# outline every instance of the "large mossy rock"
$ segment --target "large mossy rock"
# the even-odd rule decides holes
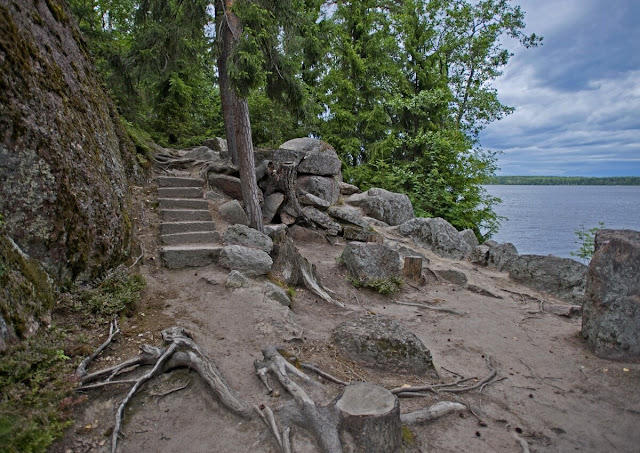
[[[371,314],[366,314],[348,320],[339,325],[334,331],[332,336],[340,351],[346,357],[371,367],[381,369],[388,372],[406,372],[420,374],[427,374],[433,377],[437,376],[430,352],[415,334],[407,330],[395,321],[382,316]]]
[[[115,107],[103,90],[102,82],[95,72],[86,45],[64,0],[0,2],[0,213],[2,217],[0,231],[2,251],[0,265],[2,318],[0,322],[0,337],[25,336],[42,320],[46,319],[59,286],[94,279],[129,256],[132,225],[132,212],[128,178],[137,174],[135,149],[121,123]]]
[[[34,2],[1,2],[0,7],[0,182],[0,210],[4,217],[6,232],[27,255],[40,262],[57,281],[65,283],[77,279],[92,279],[128,255],[132,220],[127,177],[135,168],[135,149],[122,126],[116,109],[104,91],[90,59],[87,47],[65,2],[57,0]]]
[[[588,268],[585,299],[583,306],[582,334],[597,355],[606,358],[639,361],[640,357],[640,232],[627,230],[599,230],[595,238],[595,253]]]

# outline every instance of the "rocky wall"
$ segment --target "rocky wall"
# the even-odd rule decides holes
[[[87,48],[64,0],[0,0],[0,211],[4,224],[2,232],[31,262],[40,265],[52,279],[55,287],[76,281],[93,279],[128,256],[132,223],[128,178],[136,174],[135,150],[120,122],[116,109],[106,94],[90,60]],[[11,306],[20,302],[20,297],[3,293],[4,304]]]

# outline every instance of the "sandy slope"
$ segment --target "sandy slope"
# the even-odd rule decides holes
[[[196,269],[168,270],[162,267],[157,253],[158,233],[152,186],[138,190],[141,211],[139,237],[147,251],[140,270],[149,282],[138,314],[123,324],[123,335],[93,367],[102,367],[135,354],[139,343],[160,344],[159,333],[165,326],[183,325],[216,363],[229,382],[249,403],[278,405],[280,399],[267,396],[252,367],[264,344],[280,344],[306,362],[312,362],[345,380],[368,380],[388,386],[426,382],[423,378],[367,369],[341,358],[330,342],[330,333],[345,317],[366,311],[391,317],[415,333],[431,351],[442,380],[451,381],[458,375],[483,377],[488,374],[482,354],[489,354],[497,370],[497,379],[482,390],[457,395],[440,394],[427,398],[400,400],[403,413],[443,400],[457,400],[471,405],[488,426],[482,427],[470,412],[444,418],[427,425],[410,427],[416,439],[407,451],[452,452],[517,452],[523,450],[514,433],[526,441],[531,451],[550,452],[584,451],[588,452],[639,451],[640,435],[640,365],[602,360],[592,355],[579,335],[581,321],[539,312],[538,300],[553,301],[550,297],[510,281],[507,275],[465,262],[446,260],[422,249],[434,269],[456,269],[465,272],[470,282],[502,298],[481,296],[462,287],[444,283],[433,283],[419,289],[407,285],[391,298],[355,288],[345,279],[345,270],[335,262],[345,243],[297,243],[303,255],[316,265],[323,282],[349,307],[346,311],[333,307],[306,291],[298,289],[292,311],[264,297],[262,288],[266,279],[257,279],[253,288],[231,291],[223,285],[228,272],[214,265]],[[129,408],[119,452],[276,452],[276,445],[259,421],[243,421],[231,415],[207,394],[197,375],[179,370],[150,383]],[[112,388],[91,393],[88,403],[78,411],[76,425],[51,451],[107,451],[115,407],[125,390]],[[461,316],[394,304],[394,300],[424,302],[463,312]],[[293,438],[295,452],[318,451],[299,428]],[[162,397],[157,395],[186,383],[188,387]],[[326,383],[328,396],[339,394],[339,387]],[[380,230],[388,240],[403,241],[389,232]],[[227,227],[217,218],[220,232]]]

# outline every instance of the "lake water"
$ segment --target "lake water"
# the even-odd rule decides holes
[[[501,223],[500,231],[491,238],[501,243],[512,242],[520,254],[535,254],[546,255],[551,254],[561,257],[574,258],[569,254],[578,249],[577,238],[574,232],[582,226],[588,228],[597,227],[599,222],[604,222],[606,228],[640,230],[640,186],[534,186],[512,185],[490,185],[484,187],[489,193],[502,199],[502,203],[495,208],[496,214],[509,218]]]

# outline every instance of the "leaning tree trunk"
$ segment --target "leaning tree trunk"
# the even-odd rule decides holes
[[[261,232],[264,230],[255,172],[254,150],[251,135],[251,128],[248,105],[246,98],[240,97],[228,78],[228,74],[226,70],[226,64],[242,32],[239,18],[231,11],[235,0],[221,0],[223,7],[221,24],[222,32],[223,51],[221,57],[225,71],[222,79],[226,79],[228,85],[223,97],[227,96],[230,101],[230,108],[223,108],[225,127],[227,131],[227,137],[233,136],[237,153],[237,164],[239,168],[243,198],[251,227]],[[229,128],[233,129],[233,133],[229,133]]]
[[[227,142],[227,146],[232,163],[238,165],[238,155],[235,135],[235,131],[233,109],[233,102],[231,92],[231,87],[227,69],[227,59],[230,57],[233,43],[231,30],[225,12],[225,8],[217,8],[216,11],[217,32],[220,38],[219,45],[220,54],[217,60],[218,66],[218,76],[224,125]]]
[[[261,232],[264,232],[262,213],[259,200],[255,169],[254,151],[251,139],[251,129],[247,99],[239,98],[236,93],[232,93],[232,97],[235,105],[234,111],[235,115],[234,121],[236,129],[235,134],[238,151],[238,165],[240,174],[242,193],[245,206],[251,227]]]

